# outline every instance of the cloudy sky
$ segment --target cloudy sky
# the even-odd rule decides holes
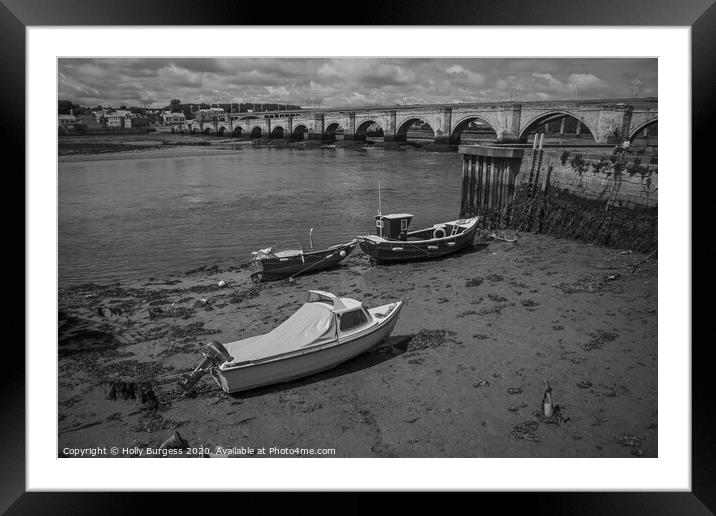
[[[593,99],[614,97],[657,96],[657,59],[604,59],[546,58],[542,59],[396,58],[260,58],[161,58],[105,59],[59,59],[59,98],[90,106],[102,104],[157,107],[166,106],[173,97],[185,102],[272,102],[296,104],[305,107],[323,106],[330,107],[384,104],[470,102],[510,100]]]

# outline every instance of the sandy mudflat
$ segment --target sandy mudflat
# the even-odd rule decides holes
[[[339,457],[657,457],[657,262],[651,258],[632,270],[645,256],[527,233],[515,244],[493,241],[487,247],[438,261],[372,267],[358,249],[337,269],[255,288],[242,268],[226,271],[213,268],[111,287],[86,286],[59,291],[59,447],[124,446],[156,447],[176,429],[194,446],[334,448]],[[195,397],[187,397],[171,382],[154,388],[162,404],[154,411],[133,400],[108,401],[102,379],[154,380],[192,368],[200,357],[198,351],[207,340],[231,341],[269,331],[304,303],[308,290],[317,288],[363,300],[369,307],[410,296],[391,338],[376,349],[327,372],[295,382],[228,397],[206,376]],[[560,417],[545,421],[539,413],[546,378],[550,381]]]

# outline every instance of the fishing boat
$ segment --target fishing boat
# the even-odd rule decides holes
[[[363,252],[370,256],[371,260],[377,262],[389,262],[437,258],[454,253],[472,246],[477,228],[478,217],[457,220],[436,224],[430,227],[413,231],[408,230],[413,215],[406,213],[384,215],[380,214],[376,216],[376,235],[361,236],[357,238],[358,244]]]
[[[204,358],[191,373],[186,375],[180,383],[185,389],[191,389],[207,370],[225,392],[232,393],[289,381],[330,369],[372,348],[389,336],[407,299],[397,301],[368,309],[360,301],[336,296],[328,292],[311,290],[307,302],[283,323],[268,333],[225,344],[213,342],[204,347]]]
[[[301,274],[323,270],[335,266],[350,254],[357,244],[355,239],[349,242],[332,246],[324,249],[304,251],[298,241],[290,248],[274,246],[251,253],[253,257],[250,263],[251,277],[254,282],[268,281],[291,277]]]

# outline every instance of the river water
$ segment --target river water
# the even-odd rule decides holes
[[[223,154],[201,152],[188,156],[159,157],[147,152],[108,157],[98,155],[82,161],[60,161],[58,188],[59,226],[59,286],[63,287],[84,283],[104,283],[162,277],[205,265],[236,266],[251,259],[251,251],[280,242],[300,241],[304,249],[309,248],[308,230],[313,227],[313,241],[317,248],[348,241],[360,234],[373,233],[378,204],[378,181],[380,177],[383,213],[406,212],[415,214],[411,229],[457,218],[460,204],[461,164],[459,154],[388,150],[256,148],[243,147]]]

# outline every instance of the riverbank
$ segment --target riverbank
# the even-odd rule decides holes
[[[117,159],[117,156],[129,157],[187,155],[198,155],[211,153],[232,151],[245,146],[260,147],[307,149],[316,148],[343,148],[361,150],[367,150],[373,147],[399,151],[456,152],[459,146],[435,144],[431,141],[418,142],[414,141],[400,143],[377,140],[359,141],[341,140],[333,142],[310,141],[293,141],[282,139],[258,139],[252,140],[218,136],[160,133],[140,134],[58,136],[58,155],[60,161],[84,161],[92,159]]]
[[[59,447],[156,447],[176,430],[193,446],[335,448],[338,457],[657,457],[657,262],[639,253],[609,249],[543,235],[523,234],[516,244],[492,240],[486,247],[438,261],[372,267],[360,252],[350,256],[336,269],[286,282],[252,285],[247,269],[208,267],[160,278],[105,286],[87,285],[59,290]],[[200,357],[199,350],[208,340],[231,341],[269,331],[299,308],[312,288],[359,299],[372,306],[407,296],[411,298],[390,338],[378,347],[330,371],[298,381],[231,396],[223,394],[210,378],[202,379],[197,394],[187,397],[173,381],[153,387],[158,399],[110,400],[106,381],[153,381],[190,370]],[[558,416],[546,420],[539,414],[546,379],[550,382]]]

